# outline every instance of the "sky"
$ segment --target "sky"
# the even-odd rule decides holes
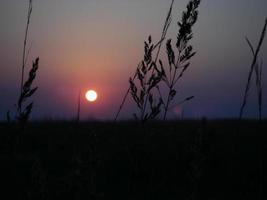
[[[33,0],[33,11],[29,30],[28,47],[30,51],[26,71],[30,69],[31,61],[40,56],[40,67],[37,73],[37,78],[34,84],[39,88],[33,99],[34,105],[32,119],[70,119],[76,116],[78,93],[82,91],[81,106],[81,119],[90,119],[112,120],[129,85],[128,80],[134,73],[137,65],[142,58],[144,41],[150,34],[155,41],[159,40],[161,32],[171,1],[170,0],[46,0]],[[190,67],[177,87],[176,103],[188,96],[194,95],[195,99],[170,111],[169,118],[179,118],[182,109],[185,118],[233,118],[238,116],[247,76],[252,58],[251,53],[245,40],[247,36],[255,46],[258,41],[267,13],[267,0],[202,0],[199,10],[199,18],[193,29],[194,37],[191,43],[197,52],[196,56],[192,58]],[[0,105],[0,120],[4,119],[9,109],[14,117],[16,113],[16,103],[18,98],[24,36],[28,3],[28,0],[0,0],[0,90],[1,94]],[[177,22],[180,18],[188,0],[175,0],[172,23],[167,36],[175,41],[178,29]],[[267,38],[261,49],[260,57],[263,61],[263,78],[264,88],[263,103],[267,102]],[[257,101],[254,86],[250,94],[245,116],[250,118],[257,117]],[[130,119],[137,108],[129,96],[119,119]],[[87,102],[83,95],[87,89],[95,89],[98,93],[98,100],[93,103]],[[167,51],[163,48],[160,57],[164,60]],[[267,118],[267,106],[263,106],[263,116]]]

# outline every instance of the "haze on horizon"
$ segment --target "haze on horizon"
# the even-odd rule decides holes
[[[96,103],[88,103],[84,97],[82,101],[82,118],[113,119],[124,94],[128,87],[128,79],[133,74],[138,63],[143,57],[143,43],[150,34],[155,41],[159,39],[164,21],[171,1],[153,0],[89,0],[45,0],[47,1],[33,0],[33,11],[29,33],[30,55],[28,61],[28,67],[36,56],[40,56],[40,68],[37,75],[37,81],[33,84],[40,87],[34,98],[33,119],[53,118],[70,119],[76,115],[77,97],[80,89],[84,92],[88,89],[95,89],[99,96]],[[199,9],[199,19],[193,29],[194,37],[192,44],[198,53],[192,60],[191,65],[178,88],[177,103],[185,97],[194,95],[195,99],[183,106],[185,117],[194,118],[205,116],[209,118],[232,118],[238,115],[246,80],[251,61],[251,53],[245,41],[246,36],[256,45],[267,13],[267,0],[261,0],[223,0],[203,0]],[[4,119],[8,109],[15,113],[14,105],[18,98],[22,51],[28,0],[0,0],[0,89],[1,93],[0,106],[0,120]],[[175,0],[173,19],[168,36],[175,41],[177,30],[177,23],[189,0]],[[267,85],[267,40],[265,40],[259,57],[263,59],[263,81],[264,85],[263,104],[263,117],[267,117]],[[245,115],[247,117],[257,117],[257,100],[255,94],[251,93]],[[126,105],[121,114],[120,119],[132,118],[132,113],[137,109],[129,98]],[[178,117],[177,109],[170,113],[171,118]],[[164,45],[161,56],[166,58]]]

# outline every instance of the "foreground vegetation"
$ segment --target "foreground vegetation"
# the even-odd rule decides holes
[[[1,199],[6,195],[12,199],[149,199],[265,199],[267,195],[264,187],[267,177],[267,156],[266,135],[267,125],[266,121],[261,123],[254,121],[211,121],[202,120],[198,121],[152,122],[144,125],[131,122],[110,123],[106,122],[77,123],[67,122],[44,122],[28,124],[24,129],[20,130],[20,126],[4,123],[0,124],[0,169],[2,186]]]

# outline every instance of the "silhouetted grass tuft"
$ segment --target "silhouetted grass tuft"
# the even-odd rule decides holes
[[[168,58],[168,69],[164,69],[169,72],[164,75],[163,81],[168,89],[168,93],[167,98],[163,98],[162,94],[159,87],[158,88],[159,95],[165,100],[163,104],[164,106],[164,114],[163,118],[165,121],[171,103],[174,99],[177,93],[175,87],[177,83],[183,76],[186,71],[190,65],[190,59],[197,53],[193,51],[193,47],[189,43],[193,37],[192,28],[196,22],[198,17],[198,8],[201,1],[199,0],[190,0],[187,6],[187,10],[183,13],[182,20],[178,24],[179,28],[176,45],[176,50],[173,49],[172,44],[172,39],[167,40],[166,46],[166,50]],[[190,100],[194,97],[192,96],[185,99],[182,103]],[[163,66],[162,62],[159,63]]]
[[[32,84],[36,76],[36,73],[38,69],[39,65],[39,58],[38,58],[32,63],[32,67],[29,73],[28,80],[24,83],[21,94],[18,101],[18,114],[17,118],[18,120],[21,124],[25,124],[27,122],[32,111],[33,106],[33,102],[29,103],[25,108],[23,105],[23,103],[35,93],[38,88],[39,87],[36,87],[32,88]]]
[[[148,120],[155,119],[160,112],[160,110],[162,103],[162,99],[154,96],[152,91],[158,84],[161,81],[164,74],[164,69],[158,69],[157,65],[152,59],[152,52],[154,47],[151,36],[149,36],[148,41],[149,42],[145,42],[144,54],[144,58],[140,65],[137,68],[136,74],[137,74],[138,83],[133,82],[135,81],[131,77],[129,81],[131,94],[140,111],[140,115],[134,113],[135,119],[145,122]],[[149,103],[149,109],[148,107],[147,103]]]
[[[173,8],[174,0],[172,0],[167,16],[165,21],[160,39],[155,46],[154,44],[151,50],[150,48],[150,52],[147,53],[151,54],[151,58],[152,57],[152,53],[157,49],[156,55],[154,61],[155,65],[157,63],[160,51],[161,51],[162,44],[166,37],[166,35],[167,33],[172,20],[172,12]],[[131,82],[133,82],[136,78],[138,76],[137,71],[138,73],[138,69],[137,69],[134,75],[130,80],[130,85],[125,94],[117,112],[114,121],[116,121],[119,116],[120,113],[131,90],[131,88],[133,85]],[[139,68],[140,65],[143,65],[140,62],[137,68]],[[151,72],[153,75],[154,71],[154,67]],[[151,40],[151,36],[148,39]],[[156,110],[154,111],[158,110],[158,109],[154,107]],[[155,111],[153,115],[155,115],[156,112]],[[150,43],[149,41],[147,42]],[[140,96],[141,98],[141,93]],[[153,118],[155,118],[154,116]],[[146,49],[145,50],[146,52]],[[151,97],[150,98],[151,100]],[[137,104],[138,106],[138,103]]]
[[[184,73],[188,68],[190,64],[189,60],[195,55],[193,48],[189,43],[193,36],[192,31],[192,26],[196,23],[198,15],[197,9],[200,3],[200,0],[190,0],[187,6],[187,10],[183,14],[182,20],[178,24],[179,28],[176,45],[177,51],[177,56],[172,46],[171,39],[167,41],[166,45],[169,67],[169,72],[164,68],[162,60],[159,58],[159,54],[163,39],[164,40],[172,19],[172,9],[174,1],[172,1],[164,26],[158,50],[154,60],[152,54],[154,46],[150,35],[147,42],[145,42],[145,47],[144,58],[138,66],[135,75],[129,81],[130,87],[125,96],[117,114],[115,120],[116,120],[121,109],[126,99],[128,92],[130,91],[134,101],[139,109],[140,115],[134,114],[135,118],[143,122],[156,118],[160,114],[162,105],[164,109],[164,119],[165,119],[171,103],[176,95],[175,85],[182,77]],[[162,80],[167,86],[169,91],[167,97],[164,98],[160,90],[159,84]],[[190,96],[181,102],[190,101],[194,96]],[[138,81],[134,81],[137,76]]]

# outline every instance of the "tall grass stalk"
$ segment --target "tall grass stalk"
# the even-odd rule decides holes
[[[25,67],[27,59],[26,48],[27,48],[28,32],[30,24],[30,21],[32,13],[32,0],[29,0],[27,16],[26,28],[25,33],[23,45],[23,49],[22,64],[21,77],[20,90],[20,94],[22,93],[23,89],[24,79],[24,75]]]
[[[167,97],[163,103],[164,109],[164,114],[163,118],[165,121],[171,103],[176,95],[177,91],[174,89],[177,83],[183,76],[186,71],[190,65],[190,59],[197,53],[193,51],[193,47],[189,43],[193,37],[192,28],[196,22],[198,18],[198,8],[201,1],[199,0],[190,0],[187,6],[187,10],[183,12],[182,19],[178,24],[179,29],[177,37],[176,48],[174,52],[172,45],[172,39],[167,40],[166,47],[168,58],[168,69],[165,69],[166,73],[164,73],[163,81],[166,85],[168,89],[168,93]],[[161,92],[159,87],[157,87],[160,97],[164,99]],[[186,98],[183,102],[191,100],[193,96]],[[160,61],[161,68],[164,68],[161,59]]]
[[[258,59],[258,55],[259,53],[265,37],[267,25],[267,19],[266,17],[265,22],[257,47],[255,51],[250,41],[246,38],[246,40],[251,50],[253,55],[253,59],[251,64],[247,80],[244,94],[241,106],[239,115],[239,119],[241,120],[243,116],[245,107],[247,103],[247,101],[249,90],[251,86],[251,81],[254,70],[256,74],[256,82],[260,81],[259,83],[256,83],[258,90],[258,99],[260,118],[261,118],[262,94],[262,89],[260,74],[261,74],[260,70],[261,71],[257,66]],[[260,90],[260,94],[259,92]]]
[[[25,82],[24,79],[25,68],[30,49],[26,52],[28,36],[28,31],[29,29],[33,6],[32,5],[33,0],[29,0],[27,18],[26,28],[23,46],[22,68],[21,77],[20,95],[17,104],[17,119],[22,126],[23,127],[28,120],[32,111],[33,106],[33,102],[30,103],[25,106],[24,105],[25,102],[35,93],[38,88],[39,87],[34,87],[32,86],[33,82],[36,77],[36,74],[39,67],[39,58],[36,58],[32,63],[32,67],[29,72],[28,78]]]
[[[156,64],[161,50],[162,44],[166,37],[166,35],[167,33],[172,20],[172,12],[173,8],[174,0],[172,0],[167,16],[164,24],[160,39],[156,45],[152,48],[152,54],[156,49],[157,51],[156,56],[154,61]],[[131,84],[123,97],[122,101],[117,112],[115,116],[114,121],[118,121],[117,120],[124,105],[131,90]],[[137,75],[137,71],[136,71],[132,79],[134,81],[136,79]],[[139,67],[141,63],[139,63],[138,65]],[[153,71],[154,73],[154,70]]]

